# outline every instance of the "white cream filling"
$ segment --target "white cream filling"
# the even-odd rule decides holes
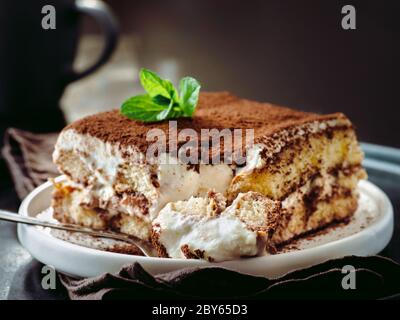
[[[91,172],[91,183],[90,195],[107,203],[115,194],[114,184],[121,165],[128,163],[135,166],[134,174],[131,178],[134,182],[133,189],[142,194],[152,203],[149,210],[151,220],[156,217],[160,209],[170,202],[189,199],[191,196],[204,195],[211,189],[221,193],[226,191],[233,177],[233,173],[230,166],[224,164],[210,165],[199,165],[199,172],[189,168],[186,164],[177,164],[177,161],[166,154],[161,155],[157,171],[159,189],[152,184],[149,166],[143,163],[144,155],[140,151],[130,148],[124,150],[130,157],[123,157],[119,146],[106,143],[95,137],[78,133],[71,129],[62,133],[57,142],[53,156],[54,160],[58,159],[61,150],[71,150],[75,152],[83,163]],[[134,212],[128,206],[125,211],[129,213]]]
[[[254,256],[258,254],[257,237],[256,232],[251,231],[247,227],[237,216],[227,213],[223,213],[217,217],[211,217],[199,214],[193,214],[193,212],[200,212],[207,211],[197,208],[201,203],[193,203],[193,198],[188,201],[187,212],[184,213],[177,211],[174,204],[167,204],[153,223],[155,231],[159,231],[160,236],[159,241],[166,249],[170,258],[185,258],[182,250],[182,246],[187,245],[191,251],[197,250],[204,251],[204,259],[212,258],[215,261],[233,260],[245,256]]]
[[[247,151],[246,158],[246,164],[243,168],[238,168],[237,173],[238,175],[241,174],[249,173],[255,169],[263,168],[264,164],[264,160],[263,162],[261,155],[261,151],[263,150],[263,145],[259,144],[255,144],[254,147]]]

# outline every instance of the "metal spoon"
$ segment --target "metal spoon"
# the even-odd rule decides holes
[[[22,216],[18,214],[4,210],[0,210],[0,220],[3,220],[31,225],[35,225],[74,232],[78,232],[88,234],[92,236],[106,238],[123,241],[133,244],[139,248],[145,256],[152,257],[157,257],[155,250],[149,243],[133,237],[119,233],[108,231],[99,230],[72,224],[56,223],[45,221],[30,217]]]

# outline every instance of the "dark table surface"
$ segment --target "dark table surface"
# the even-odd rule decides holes
[[[0,221],[0,299],[67,299],[66,294],[62,286],[58,283],[55,290],[44,290],[41,285],[41,280],[43,276],[41,273],[42,265],[31,257],[27,251],[19,244],[16,231],[16,225],[8,222]],[[365,162],[370,180],[384,190],[391,200],[394,208],[395,218],[395,227],[394,234],[391,241],[381,254],[400,262],[400,151],[393,149],[377,148],[364,145],[364,149],[366,150],[367,158]],[[0,208],[16,211],[18,209],[19,201],[11,185],[2,183],[0,191]]]

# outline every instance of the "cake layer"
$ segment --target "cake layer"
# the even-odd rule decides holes
[[[265,146],[258,146],[258,150],[256,150],[252,160],[240,173],[234,177],[229,189],[230,196],[234,198],[239,192],[255,191],[265,195],[272,199],[278,200],[282,200],[295,190],[303,185],[311,178],[317,174],[322,174],[339,169],[346,170],[357,170],[364,171],[361,167],[361,163],[363,155],[358,145],[354,131],[351,126],[342,126],[335,128],[329,128],[304,135],[297,135],[295,139],[281,147],[280,151],[273,154],[266,155]],[[363,178],[363,173],[360,173],[359,177]]]
[[[87,190],[72,185],[67,181],[55,183],[55,189],[53,193],[52,205],[54,218],[61,222],[66,223],[78,224],[84,226],[103,230],[108,229],[134,236],[143,240],[149,241],[151,233],[151,222],[147,219],[142,218],[138,216],[119,212],[115,207],[111,210],[103,209],[94,205],[96,204],[88,202],[91,198],[87,196]]]
[[[159,243],[158,248],[164,248],[163,240],[159,241],[160,231],[154,231],[164,229],[164,235],[168,233],[175,236],[176,248],[184,246],[187,257],[196,257],[192,250],[201,250],[194,245],[193,240],[197,237],[203,237],[204,229],[213,234],[208,237],[216,236],[215,241],[222,241],[217,237],[222,237],[227,230],[223,227],[230,219],[213,220],[223,212],[242,221],[246,225],[241,230],[249,230],[270,239],[268,243],[271,251],[275,245],[281,245],[295,238],[333,223],[350,219],[357,207],[357,196],[356,187],[360,178],[361,170],[338,170],[324,175],[317,175],[287,197],[281,201],[273,201],[257,192],[249,192],[241,194],[227,207],[226,199],[222,195],[211,192],[205,197],[192,198],[187,201],[172,202],[162,209],[158,218],[153,221],[153,227],[150,221],[138,217],[120,213],[114,209],[109,211],[95,207],[87,201],[86,191],[66,182],[57,183],[52,204],[55,218],[65,223],[74,223],[99,229],[109,229],[138,237],[148,241],[153,231],[153,240]],[[176,257],[186,255],[175,248],[171,256]],[[209,229],[210,225],[221,228],[220,235]],[[185,233],[191,233],[192,242],[185,243]],[[162,256],[170,256],[164,249],[159,251]],[[187,229],[188,221],[192,221],[192,226]],[[165,223],[160,229],[160,221]],[[199,229],[201,222],[205,227]],[[213,219],[212,223],[207,221]],[[169,219],[168,223],[164,222]]]
[[[317,175],[309,180],[301,187],[292,193],[282,201],[282,215],[277,227],[272,238],[275,245],[281,245],[288,242],[293,239],[308,233],[318,230],[335,222],[339,222],[349,220],[357,208],[358,198],[357,187],[359,179],[363,177],[364,172],[360,170],[338,170],[329,174]]]

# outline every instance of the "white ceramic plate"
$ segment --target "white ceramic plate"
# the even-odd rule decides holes
[[[369,210],[356,213],[354,218],[348,225],[332,229],[326,233],[308,240],[303,240],[299,242],[296,248],[280,254],[215,263],[211,263],[201,260],[193,260],[143,257],[97,250],[57,239],[41,228],[19,224],[18,229],[19,240],[34,258],[45,264],[51,265],[59,271],[73,276],[82,277],[96,276],[105,272],[116,272],[125,264],[138,262],[149,272],[153,274],[163,273],[183,268],[190,267],[220,266],[244,273],[272,278],[280,276],[294,270],[320,263],[329,259],[352,255],[365,256],[377,254],[387,245],[391,238],[393,231],[393,208],[388,198],[378,187],[367,181],[361,181],[359,187],[362,201],[366,203]],[[20,214],[26,216],[35,216],[49,207],[52,188],[51,182],[47,182],[30,193],[22,203],[19,210]]]

